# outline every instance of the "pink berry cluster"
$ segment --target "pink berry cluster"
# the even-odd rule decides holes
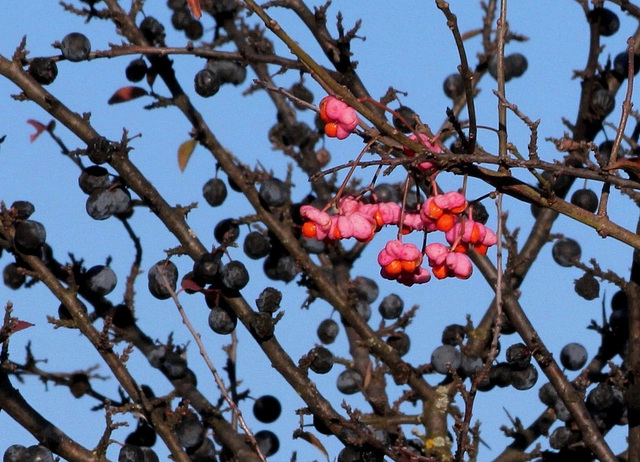
[[[322,210],[310,205],[302,205],[299,212],[305,221],[302,227],[303,236],[331,243],[343,239],[354,238],[362,242],[368,242],[385,225],[398,226],[399,236],[408,234],[414,231],[421,231],[425,233],[442,232],[448,245],[440,243],[430,243],[421,250],[414,244],[402,242],[401,238],[389,241],[379,253],[377,260],[381,268],[380,273],[383,278],[397,281],[408,286],[428,282],[432,275],[439,279],[450,277],[466,279],[472,275],[472,263],[467,253],[470,249],[485,255],[489,247],[497,243],[497,237],[492,230],[471,218],[471,210],[464,195],[456,190],[428,197],[418,208],[417,212],[403,211],[401,206],[393,202],[366,203],[353,196],[341,197],[336,204],[336,213],[327,213],[328,206]],[[330,137],[345,138],[357,125],[357,117],[354,110],[334,97],[330,96],[323,99],[320,105],[322,118],[327,124],[325,130]],[[435,144],[424,134],[409,136],[411,140],[418,141],[433,152],[442,152],[441,148]],[[416,167],[421,171],[436,171],[433,162],[422,162]],[[409,157],[415,156],[415,151],[405,148],[404,153]],[[431,272],[423,267],[425,257]]]
[[[388,242],[378,256],[382,277],[395,280],[409,286],[414,284],[427,282],[431,277],[431,273],[421,266],[425,255],[435,278],[455,277],[466,280],[472,273],[471,261],[466,254],[470,248],[481,254],[486,254],[488,248],[498,242],[495,233],[481,223],[476,222],[464,215],[468,210],[467,201],[461,193],[452,191],[428,198],[421,206],[419,212],[402,212],[401,206],[393,202],[365,203],[351,196],[339,199],[336,214],[329,214],[310,205],[303,205],[300,209],[301,216],[306,220],[302,227],[302,234],[308,238],[315,238],[329,243],[340,239],[355,238],[360,241],[367,242],[385,225],[399,226],[403,235],[415,231],[422,231],[428,233],[439,231],[444,233],[448,246],[438,243],[430,243],[422,253],[415,245],[395,240]]]
[[[334,137],[340,139],[346,138],[354,130],[358,123],[358,118],[355,110],[342,101],[333,96],[327,96],[321,100],[319,107],[321,119],[325,122],[325,134],[330,137]]]

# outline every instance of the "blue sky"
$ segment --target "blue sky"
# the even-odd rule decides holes
[[[199,147],[184,172],[179,171],[175,154],[191,128],[175,109],[143,110],[144,99],[110,107],[105,103],[113,92],[127,83],[123,71],[133,56],[76,63],[60,62],[58,78],[48,89],[75,112],[91,112],[92,125],[109,139],[121,139],[123,129],[143,135],[132,142],[132,159],[172,204],[201,203],[189,216],[189,224],[207,246],[213,244],[213,227],[221,218],[252,213],[240,195],[232,191],[224,206],[213,210],[201,198],[201,185],[214,174],[215,161]],[[0,199],[9,205],[16,200],[30,200],[37,206],[33,218],[47,226],[47,239],[61,261],[70,252],[85,259],[86,265],[103,264],[109,256],[120,279],[112,300],[118,302],[132,258],[132,244],[117,221],[95,222],[85,214],[85,197],[77,186],[78,170],[46,135],[30,144],[28,118],[47,123],[50,117],[34,104],[15,101],[8,96],[18,91],[10,82],[0,78],[0,135],[8,135],[0,150]],[[445,108],[452,103],[442,92],[442,80],[456,69],[457,54],[443,15],[432,2],[402,1],[392,3],[360,0],[335,0],[328,12],[331,19],[341,10],[347,27],[360,17],[364,23],[352,47],[360,75],[374,97],[381,97],[389,86],[409,93],[401,101],[418,112],[424,122],[437,129],[445,118]],[[530,67],[523,77],[509,82],[506,96],[532,119],[541,118],[539,156],[548,161],[562,157],[545,137],[561,137],[566,130],[561,119],[575,120],[580,86],[572,73],[585,65],[589,31],[578,3],[541,0],[533,6],[512,2],[508,19],[512,30],[530,37],[529,41],[509,44],[507,51],[526,54]],[[464,322],[467,314],[477,322],[491,300],[491,291],[478,272],[468,281],[447,280],[409,289],[379,278],[374,260],[379,248],[392,233],[376,237],[357,267],[357,273],[377,279],[382,296],[374,304],[373,326],[380,322],[376,304],[390,291],[402,295],[406,305],[420,304],[418,315],[408,331],[413,343],[407,359],[414,364],[427,363],[445,325]],[[259,163],[284,179],[288,160],[270,147],[266,133],[275,121],[275,111],[264,92],[242,97],[253,75],[240,87],[224,87],[214,98],[200,99],[193,90],[192,78],[205,63],[195,58],[176,56],[174,60],[179,78],[221,142],[249,166]],[[583,341],[592,357],[597,347],[597,334],[585,329],[591,319],[600,319],[601,300],[586,302],[573,292],[573,280],[581,276],[578,270],[558,267],[552,260],[550,244],[542,252],[522,287],[521,303],[549,349],[557,355],[565,343]],[[28,339],[37,358],[48,358],[42,369],[61,372],[90,367],[101,362],[76,332],[51,327],[45,317],[56,313],[58,302],[39,285],[15,292],[0,286],[0,303],[13,302],[15,315],[37,325],[11,338],[11,358],[21,362]],[[64,11],[56,2],[4,0],[0,54],[10,56],[25,34],[30,57],[57,55],[51,44],[73,30],[88,35],[95,51],[122,41],[110,23],[94,20],[89,23]],[[321,460],[323,455],[306,443],[289,439],[299,420],[294,411],[304,405],[273,370],[244,330],[239,336],[239,376],[254,398],[268,393],[282,398],[284,415],[273,424],[256,424],[251,414],[251,401],[240,405],[253,429],[270,429],[279,435],[282,449],[272,460],[288,460],[295,449],[300,461]],[[86,397],[75,401],[66,389],[50,385],[48,392],[36,378],[27,377],[19,390],[44,415],[87,447],[93,447],[101,435],[105,416],[88,410],[97,403]],[[295,361],[316,344],[315,326],[332,312],[325,302],[317,302],[307,311],[299,309],[306,294],[296,286],[265,280],[259,264],[251,267],[251,283],[243,294],[251,302],[267,284],[283,290],[285,315],[277,328],[278,337]],[[542,410],[536,391],[545,382],[543,377],[532,391],[501,390],[478,396],[473,417],[482,421],[482,437],[492,449],[481,448],[480,461],[493,459],[509,441],[498,429],[510,423],[502,408],[528,425]],[[199,373],[201,387],[214,402],[219,394],[170,301],[159,302],[147,295],[145,274],[138,279],[137,317],[150,336],[164,341],[171,331],[177,343],[190,343],[189,362]],[[594,257],[602,267],[627,275],[632,251],[611,239],[601,239],[594,231],[561,216],[553,230],[581,241],[584,261]],[[165,250],[178,244],[149,212],[139,210],[131,221],[142,240],[144,270],[163,257]],[[181,300],[196,325],[220,370],[225,357],[220,348],[229,341],[208,331],[206,310],[201,299],[182,295]],[[479,125],[496,126],[497,102],[491,91],[497,84],[487,76],[476,101]],[[270,10],[283,28],[324,64],[317,46],[294,16],[281,10]],[[169,393],[168,383],[135,352],[128,365],[138,382],[151,384],[157,394]],[[451,9],[458,15],[462,31],[481,27],[480,10],[475,1],[451,0]],[[34,444],[34,440],[0,411],[0,451],[13,443]],[[354,137],[344,141],[327,140],[333,166],[353,158],[362,148],[361,140]],[[521,228],[522,239],[533,222],[528,205],[506,198],[510,229]],[[628,228],[635,229],[636,213],[627,213],[633,202],[615,192],[609,206],[612,217]],[[604,41],[604,55],[620,53],[633,30],[633,20],[623,18],[620,32]],[[326,376],[313,376],[320,390],[331,398],[337,408],[344,397],[334,389],[338,368]],[[509,116],[509,139],[525,153],[530,133],[515,117]],[[147,2],[145,12],[169,26],[169,13],[163,2]],[[94,384],[104,395],[118,397],[114,378]],[[492,152],[497,143],[493,132],[480,130],[479,143]],[[56,132],[71,149],[83,147],[71,133],[59,126]],[[309,191],[305,178],[296,173],[294,196],[301,198]],[[348,354],[344,331],[331,348],[339,357]],[[616,451],[624,446],[624,434],[618,429],[607,438]],[[480,49],[479,37],[467,41],[467,53],[472,63]],[[335,438],[320,437],[334,459],[339,451]],[[168,44],[185,45],[184,36],[168,31]],[[288,88],[297,75],[276,76],[277,84]],[[479,195],[489,192],[484,185],[472,182],[470,190]],[[182,275],[191,269],[190,261],[175,260]],[[461,179],[450,176],[443,183],[457,189]],[[496,213],[492,201],[485,201],[494,227]],[[318,102],[324,94],[316,84],[309,84]],[[621,96],[609,121],[618,123]],[[122,442],[130,430],[120,429],[112,437]],[[502,338],[503,349],[519,340],[514,336]],[[206,34],[212,35],[213,19],[204,18]],[[607,302],[616,288],[602,285]],[[349,405],[366,407],[363,401],[349,397]],[[361,171],[357,173],[368,182],[373,172]],[[0,260],[2,267],[12,260],[5,254]],[[168,94],[162,84],[156,85],[159,94]],[[101,366],[98,372],[109,377],[108,368]],[[117,456],[115,445],[108,454],[114,460]],[[275,45],[285,56],[289,52],[280,44]],[[312,114],[304,114],[305,121],[312,123]],[[117,416],[133,424],[131,417]],[[533,182],[527,173],[518,175]]]

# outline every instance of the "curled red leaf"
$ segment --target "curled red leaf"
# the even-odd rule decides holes
[[[108,104],[115,104],[129,101],[149,94],[145,89],[135,86],[127,86],[119,89],[112,95],[108,101]]]

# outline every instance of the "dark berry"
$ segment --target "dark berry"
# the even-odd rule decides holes
[[[464,326],[457,324],[453,324],[445,327],[442,334],[441,341],[443,345],[449,345],[454,346],[461,345],[465,335],[466,330]]]
[[[144,462],[159,462],[159,459],[157,455],[154,450],[149,447],[143,446],[141,448],[143,452]]]
[[[223,285],[231,290],[241,290],[249,283],[249,274],[244,264],[240,261],[234,260],[224,265],[220,271]]]
[[[219,272],[221,265],[221,253],[205,253],[195,260],[193,267],[194,280],[201,285],[215,283],[215,277]]]
[[[398,203],[400,200],[397,188],[390,184],[386,183],[378,183],[374,188],[373,194],[374,193],[378,202],[382,203],[387,202],[391,202]]]
[[[396,350],[397,350],[399,355],[403,356],[408,353],[411,344],[409,336],[405,332],[401,331],[398,331],[393,333],[387,338],[386,343]]]
[[[246,79],[247,73],[246,68],[239,63],[234,61],[222,60],[216,61],[209,61],[206,67],[219,76],[221,83],[230,83],[236,86],[241,84]]]
[[[276,178],[268,178],[261,183],[259,190],[259,198],[268,206],[279,207],[285,205],[285,204],[289,198],[289,191],[287,185],[282,181]]]
[[[243,245],[243,250],[248,257],[252,259],[259,259],[267,256],[272,248],[268,238],[262,232],[256,231],[251,231],[245,238]]]
[[[555,404],[558,399],[558,395],[555,389],[551,383],[547,381],[540,389],[538,395],[541,402],[546,405],[551,407]]]
[[[103,167],[93,165],[84,169],[83,170],[78,181],[80,187],[83,192],[90,195],[95,189],[107,189],[110,185],[110,179],[108,170]]]
[[[174,8],[174,12],[172,13],[171,20],[172,26],[177,30],[185,30],[188,25],[192,19],[190,11],[185,7],[187,6],[183,4],[180,8]]]
[[[165,299],[171,298],[171,293],[175,291],[178,277],[178,271],[176,266],[173,262],[166,260],[161,260],[150,268],[148,274],[148,287],[150,292],[154,297],[162,300]]]
[[[69,34],[64,37],[60,45],[60,49],[63,57],[72,62],[77,62],[85,60],[88,58],[91,50],[91,44],[88,38],[83,34],[74,32]]]
[[[46,238],[46,231],[43,225],[38,222],[30,220],[25,220],[17,223],[15,226],[14,242],[17,249],[21,252],[31,254],[36,253],[45,242]]]
[[[203,97],[210,97],[214,95],[220,90],[221,80],[218,75],[208,68],[206,68],[199,71],[194,78],[194,87],[197,94]]]
[[[215,462],[218,460],[217,456],[217,452],[215,446],[213,442],[210,438],[205,438],[200,446],[196,449],[192,451],[189,451],[189,457],[192,462]]]
[[[168,8],[172,10],[185,9],[187,5],[185,0],[167,0],[167,4]]]
[[[613,296],[610,302],[612,311],[622,310],[626,310],[628,307],[628,301],[626,293],[622,290],[618,290]]]
[[[205,434],[205,429],[202,423],[194,413],[187,413],[180,423],[175,428],[175,432],[181,446],[187,449],[196,448],[203,442]]]
[[[69,320],[73,319],[73,318],[68,309],[63,305],[65,304],[60,304],[58,308],[58,315],[59,319],[64,320]],[[78,300],[78,303],[80,307],[82,312],[86,314],[87,312],[87,307],[82,301]]]
[[[112,319],[113,325],[117,327],[122,329],[130,327],[135,324],[135,318],[131,309],[127,305],[123,304],[119,304],[114,307]]]
[[[256,300],[256,304],[260,312],[273,313],[277,311],[280,307],[280,303],[282,299],[282,293],[278,290],[271,287],[267,287],[261,292],[259,296]]]
[[[276,397],[269,395],[263,395],[254,402],[253,409],[253,413],[257,420],[264,423],[271,423],[278,419],[282,410],[280,402]]]
[[[320,323],[318,327],[317,332],[318,337],[323,344],[330,344],[334,342],[339,332],[339,326],[337,322],[331,319],[325,319]]]
[[[446,375],[449,374],[449,368],[456,369],[460,366],[461,358],[461,354],[458,349],[451,345],[441,345],[434,350],[431,356],[431,364],[436,372]]]
[[[563,401],[558,399],[553,406],[556,416],[560,421],[566,422],[571,421],[572,417],[569,411]]]
[[[324,374],[329,372],[332,368],[334,363],[334,356],[327,348],[320,346],[313,348],[308,354],[313,358],[310,365],[310,369],[316,373],[320,374]]]
[[[109,161],[114,150],[112,145],[106,138],[102,137],[96,137],[90,141],[87,145],[86,154],[93,163],[98,164],[102,164]]]
[[[152,46],[157,43],[161,43],[164,41],[165,31],[164,27],[158,20],[150,16],[144,18],[139,27],[145,38]]]
[[[184,29],[186,37],[190,40],[199,40],[203,35],[204,31],[201,21],[192,18],[186,25]]]
[[[126,444],[121,447],[118,457],[118,462],[144,462],[144,453],[140,447],[128,444]]]
[[[527,367],[521,370],[512,370],[510,382],[513,387],[519,390],[527,390],[533,387],[536,383],[538,379],[538,372],[536,368],[533,364],[529,364]]]
[[[58,73],[56,62],[50,58],[35,58],[31,61],[28,72],[37,82],[43,85],[49,85],[54,81]]]
[[[239,222],[235,219],[230,218],[221,220],[215,227],[214,230],[214,236],[217,241],[222,244],[223,243],[228,244],[236,241],[239,236]]]
[[[492,384],[499,387],[503,388],[508,386],[511,384],[511,380],[512,368],[506,363],[499,363],[489,369],[489,379]]]
[[[452,99],[455,99],[463,95],[465,90],[464,85],[464,80],[459,73],[455,73],[448,76],[445,80],[443,84],[443,90],[446,96]]]
[[[592,213],[596,212],[598,205],[598,197],[594,191],[590,189],[584,188],[575,191],[571,197],[571,203],[580,207]]]
[[[482,358],[474,356],[469,356],[463,353],[462,352],[460,366],[459,370],[463,376],[472,377],[483,368],[484,364],[483,363]]]
[[[404,306],[404,302],[398,295],[394,294],[390,294],[383,298],[383,299],[379,306],[379,311],[382,317],[389,320],[396,319],[400,316],[403,310]]]
[[[53,455],[50,449],[40,445],[34,445],[27,448],[26,455],[26,461],[33,462],[53,462],[54,460]]]
[[[15,218],[19,220],[25,220],[29,218],[35,211],[35,207],[31,202],[27,201],[14,201],[9,209],[13,212]]]
[[[300,241],[302,246],[308,253],[318,255],[326,253],[326,243],[315,238],[307,238],[301,235]]]
[[[10,263],[3,269],[3,281],[6,286],[12,289],[17,290],[23,285],[26,280],[25,274],[21,272],[20,267],[15,263]]]
[[[586,349],[583,345],[574,342],[566,345],[562,348],[560,355],[561,364],[567,369],[573,371],[579,370],[586,364],[588,357]]]
[[[357,393],[363,386],[364,383],[362,375],[354,369],[347,369],[340,373],[337,379],[337,388],[341,393],[349,395]]]
[[[564,426],[560,426],[555,429],[549,436],[549,444],[551,448],[558,450],[563,449],[568,443],[570,437],[572,433],[568,427]]]
[[[592,300],[598,298],[599,296],[600,285],[596,278],[590,274],[586,273],[581,277],[574,281],[574,288],[577,294],[587,300]]]
[[[261,452],[265,457],[269,457],[276,453],[279,449],[279,440],[277,436],[272,432],[267,430],[262,430],[254,434],[258,446]]]
[[[588,16],[591,22],[595,23],[597,22],[599,26],[599,32],[601,36],[611,36],[619,30],[620,22],[616,13],[606,8],[596,8],[590,12]]]
[[[508,72],[511,77],[518,77],[522,76],[528,67],[528,63],[526,57],[519,53],[515,53],[505,57],[505,75]]]
[[[27,451],[26,447],[18,444],[14,444],[9,446],[4,453],[3,458],[3,462],[26,462]]]
[[[355,280],[355,286],[356,294],[358,298],[364,300],[369,303],[373,303],[377,298],[379,294],[379,288],[377,284],[373,279],[361,276],[357,276]]]
[[[524,369],[528,367],[531,361],[531,354],[528,348],[522,343],[517,343],[508,347],[506,351],[506,357],[507,363],[511,366],[513,370],[520,370]]]
[[[223,203],[227,196],[227,189],[226,185],[224,181],[218,178],[212,178],[205,183],[203,187],[202,192],[203,196],[207,203],[213,207],[219,206]]]
[[[480,202],[474,202],[472,209],[472,219],[477,222],[484,224],[486,224],[488,220],[489,216],[488,212],[485,206]]]
[[[603,119],[607,116],[614,110],[615,106],[615,100],[614,95],[605,88],[601,88],[596,91],[592,94],[590,105],[592,112],[598,117]]]
[[[628,77],[629,67],[629,56],[627,52],[622,52],[615,56],[613,63],[612,74],[620,81],[622,81]],[[635,54],[634,59],[634,75],[637,75],[640,70],[640,55]]]
[[[70,377],[69,388],[70,392],[75,398],[79,398],[83,396],[92,389],[87,375],[83,373],[75,373]]]
[[[105,220],[112,216],[116,207],[115,202],[115,196],[106,188],[98,188],[93,190],[87,199],[85,209],[90,217],[96,220]]]
[[[127,79],[132,82],[138,82],[142,80],[146,76],[148,69],[145,59],[139,58],[134,60],[129,63],[125,70],[125,74]]]
[[[394,115],[392,122],[393,122],[394,127],[404,133],[408,133],[415,129],[417,124],[416,118],[417,114],[410,108],[406,106],[400,106],[396,111],[406,122],[406,123],[398,117]],[[408,122],[409,126],[406,125]]]
[[[217,334],[224,335],[230,334],[235,328],[237,324],[237,316],[226,303],[220,303],[220,306],[214,306],[209,313],[208,322],[211,329]]]
[[[96,265],[88,270],[84,275],[86,288],[95,294],[102,296],[106,295],[113,291],[117,283],[117,278],[115,272],[110,267],[102,265]]]
[[[581,248],[578,242],[570,238],[563,238],[556,240],[552,248],[552,256],[555,262],[561,266],[566,267],[571,267],[576,262],[580,260],[581,254]]]
[[[185,377],[187,373],[188,369],[186,361],[179,352],[170,352],[163,357],[162,362],[162,369],[170,379],[179,379]]]
[[[298,83],[293,84],[289,91],[292,95],[301,100],[307,103],[311,104],[314,98],[313,93],[305,86],[300,82],[296,82]],[[308,107],[296,101],[293,101],[293,105],[300,110],[304,110],[308,109]]]

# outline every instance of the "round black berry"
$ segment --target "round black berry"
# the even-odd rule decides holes
[[[210,97],[216,94],[220,90],[221,81],[218,75],[208,68],[206,68],[199,71],[194,78],[194,87],[197,94],[203,97]]]
[[[561,266],[566,267],[571,267],[576,262],[580,260],[581,254],[581,248],[578,242],[570,238],[563,238],[556,240],[552,248],[552,256],[555,262]]]
[[[223,243],[228,244],[236,241],[239,236],[239,225],[238,220],[230,218],[221,220],[215,227],[214,230],[214,236],[217,241],[222,244]]]
[[[390,294],[383,298],[383,299],[379,306],[379,311],[382,317],[389,320],[396,319],[400,316],[403,310],[404,306],[404,302],[398,295],[394,294]]]
[[[354,369],[347,369],[340,373],[337,379],[337,386],[338,390],[344,394],[350,395],[356,393],[363,387],[364,381],[362,376],[359,372]]]
[[[89,56],[91,49],[91,44],[88,38],[84,35],[80,33],[75,32],[69,34],[64,37],[60,45],[61,52],[64,58],[70,61],[75,62],[86,60]]]
[[[174,8],[174,12],[172,13],[171,20],[172,26],[177,30],[185,30],[189,24],[192,18],[190,12],[186,6],[185,4],[178,8]]]
[[[337,322],[331,319],[324,319],[319,325],[317,330],[317,334],[320,341],[324,344],[330,344],[334,342],[339,332],[339,326]]]
[[[53,455],[50,449],[40,445],[34,445],[27,448],[25,460],[31,462],[54,462]]]
[[[264,423],[271,423],[278,419],[282,410],[280,402],[276,397],[269,395],[263,395],[254,402],[253,409],[253,413],[257,420]]]
[[[163,42],[165,34],[164,31],[164,27],[158,20],[150,16],[144,18],[139,27],[145,38],[148,42],[152,45]]]
[[[555,404],[558,399],[558,395],[555,389],[551,383],[547,381],[540,389],[538,395],[541,402],[546,405],[551,407]]]
[[[249,283],[249,274],[244,264],[240,261],[234,260],[224,265],[220,271],[222,282],[225,287],[231,290],[241,290]]]
[[[148,274],[148,287],[150,292],[154,297],[162,300],[171,298],[171,292],[175,291],[178,277],[178,271],[176,266],[173,262],[166,260],[161,260],[150,268]]]
[[[31,202],[27,201],[14,201],[9,209],[13,212],[15,218],[19,220],[25,220],[29,218],[35,211],[35,207]]]
[[[144,453],[140,447],[129,444],[126,444],[121,447],[118,457],[118,462],[144,462]]]
[[[261,183],[259,190],[259,198],[268,206],[279,207],[285,205],[285,204],[289,198],[289,191],[287,185],[282,181],[276,178],[268,178]]]
[[[588,16],[591,22],[598,23],[600,35],[605,36],[611,36],[619,30],[620,22],[616,13],[606,8],[596,8],[590,12]]]
[[[397,350],[399,355],[403,356],[408,353],[411,344],[409,336],[403,331],[398,331],[393,333],[387,338],[386,343],[393,348]]]
[[[441,341],[443,345],[449,345],[454,346],[461,345],[464,339],[466,330],[464,326],[457,324],[453,324],[445,327],[442,334]]]
[[[139,58],[130,62],[125,70],[125,74],[127,79],[132,82],[138,82],[142,80],[146,76],[148,69],[145,59]]]
[[[96,164],[102,164],[109,161],[111,157],[113,151],[113,147],[107,139],[103,137],[96,137],[87,144],[86,154],[90,160]]]
[[[583,345],[574,342],[566,345],[562,348],[560,356],[561,364],[567,369],[573,371],[579,370],[586,364],[588,357],[586,349]]]
[[[261,452],[265,457],[269,457],[276,453],[279,449],[279,440],[277,436],[272,432],[267,430],[262,430],[254,434],[258,446]]]
[[[508,347],[506,351],[506,358],[507,362],[512,368],[512,370],[520,370],[524,369],[528,367],[531,361],[531,354],[528,348],[522,343],[517,343]]]
[[[376,197],[378,203],[391,202],[398,203],[400,200],[397,188],[390,184],[386,183],[378,183],[374,188],[373,194],[374,193]]]
[[[195,260],[193,267],[193,272],[194,280],[200,285],[211,284],[215,282],[215,277],[219,272],[221,265],[221,253],[205,253]]]
[[[452,99],[455,99],[463,95],[465,90],[464,87],[464,80],[459,73],[455,73],[448,76],[445,80],[443,84],[443,90],[446,96]]]
[[[198,20],[192,18],[186,25],[184,30],[186,37],[190,40],[198,40],[203,37],[204,29],[202,23]]]
[[[3,269],[3,280],[5,285],[10,288],[16,290],[22,286],[26,280],[25,274],[21,272],[20,267],[15,263],[10,263]]]
[[[102,265],[96,265],[88,270],[84,275],[86,288],[95,294],[103,296],[108,294],[113,291],[117,283],[117,278],[115,272],[110,267]]]
[[[293,84],[289,91],[292,95],[301,100],[305,102],[310,104],[313,102],[314,96],[312,92],[305,86],[300,82],[296,82],[298,83]],[[308,109],[307,106],[303,105],[296,101],[293,101],[293,105],[300,110],[304,110]]]
[[[224,181],[218,178],[212,178],[205,183],[203,187],[202,192],[203,196],[207,203],[213,207],[219,206],[223,203],[227,196],[227,189],[226,185]]]
[[[33,254],[37,252],[45,242],[46,238],[46,231],[43,225],[37,221],[27,220],[16,223],[15,229],[14,242],[18,250],[24,253]]]
[[[538,379],[538,372],[536,368],[533,364],[529,364],[527,367],[521,370],[516,370],[512,369],[510,382],[513,387],[519,390],[527,390],[533,387],[536,383]]]
[[[35,58],[31,61],[28,72],[37,82],[43,85],[50,85],[55,79],[57,77],[58,71],[56,63],[52,58]]]
[[[230,83],[236,86],[242,83],[246,79],[247,73],[246,68],[236,61],[220,60],[215,61],[208,61],[207,68],[216,74],[219,78],[221,83]]]
[[[394,115],[392,122],[393,122],[394,127],[404,133],[408,133],[415,129],[417,124],[416,118],[417,114],[410,108],[406,106],[401,106],[395,111],[410,125],[408,126],[403,122],[401,118]]]
[[[461,358],[461,354],[459,350],[453,346],[449,345],[441,345],[434,350],[431,356],[431,364],[436,372],[446,375],[449,374],[449,367],[455,370],[460,366]]]
[[[571,203],[580,207],[592,213],[596,212],[598,205],[598,197],[594,191],[586,188],[582,188],[574,192],[571,197]]]
[[[373,303],[377,298],[379,294],[379,288],[377,284],[373,279],[362,276],[358,276],[355,280],[355,284],[356,296],[360,299],[364,300],[369,303]]]
[[[108,170],[103,167],[93,165],[84,169],[83,170],[78,181],[80,187],[83,192],[90,195],[95,189],[107,189],[110,185],[110,179]]]
[[[187,413],[180,423],[175,428],[175,432],[181,446],[187,449],[196,448],[203,442],[205,434],[205,429],[202,423],[194,413]]]
[[[615,99],[612,93],[605,88],[601,88],[594,92],[591,98],[590,107],[592,111],[596,116],[604,119],[607,116],[614,110],[615,106]]]
[[[320,374],[324,374],[329,372],[332,368],[334,363],[334,356],[327,348],[320,346],[313,348],[308,354],[313,358],[310,365],[310,369],[316,373]]]
[[[212,307],[208,318],[208,322],[211,329],[216,333],[222,335],[230,334],[235,328],[237,324],[237,316],[226,303],[221,303],[217,306]]]
[[[245,238],[243,245],[243,250],[248,257],[252,259],[259,259],[267,256],[272,248],[268,238],[261,232],[257,231],[251,231]]]

